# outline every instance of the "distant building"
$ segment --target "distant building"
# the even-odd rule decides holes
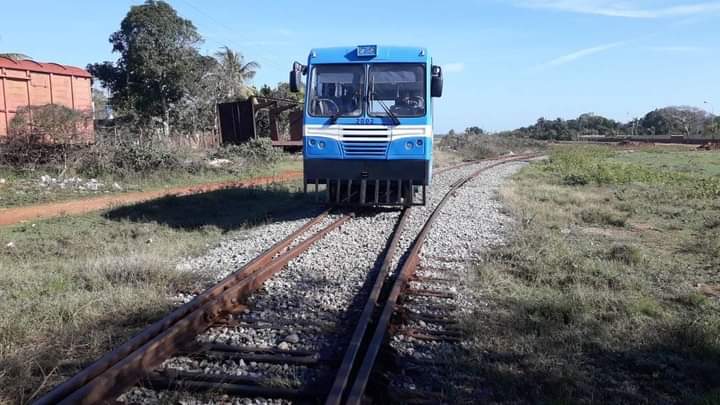
[[[49,104],[62,105],[87,114],[90,118],[81,130],[84,140],[88,142],[94,141],[94,131],[92,117],[93,107],[91,91],[91,76],[89,72],[80,68],[52,63],[41,63],[30,60],[17,60],[4,57],[0,57],[0,140],[7,135],[10,124],[18,109],[29,106],[39,106]]]

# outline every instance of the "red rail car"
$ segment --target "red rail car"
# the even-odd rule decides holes
[[[10,124],[18,109],[29,106],[39,106],[49,104],[62,105],[87,114],[90,118],[81,130],[84,142],[94,142],[94,131],[92,119],[93,108],[91,90],[91,76],[89,72],[80,68],[52,63],[41,63],[30,60],[16,60],[0,56],[0,140],[7,135]]]

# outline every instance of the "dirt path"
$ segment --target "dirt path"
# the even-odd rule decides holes
[[[299,179],[303,177],[301,171],[287,171],[274,176],[260,177],[237,181],[210,183],[186,187],[180,187],[155,191],[126,193],[85,199],[10,208],[0,208],[0,226],[16,224],[24,221],[44,219],[65,215],[76,215],[105,209],[121,205],[126,205],[173,195],[178,196],[188,195],[212,191],[227,188],[238,188],[256,186]]]

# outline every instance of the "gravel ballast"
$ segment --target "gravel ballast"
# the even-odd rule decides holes
[[[335,359],[342,356],[355,319],[366,297],[379,263],[378,257],[386,246],[399,217],[400,210],[374,210],[355,217],[317,242],[306,252],[291,261],[287,267],[267,281],[264,286],[248,298],[249,311],[235,316],[235,324],[212,328],[196,339],[200,343],[215,343],[272,350],[278,352],[299,350],[315,353],[319,359]],[[461,278],[467,269],[466,262],[478,250],[501,242],[507,218],[501,214],[499,204],[494,198],[496,190],[505,179],[521,167],[521,163],[511,163],[491,169],[464,187],[449,201],[428,237],[422,253],[422,266],[451,269]],[[276,222],[246,231],[227,239],[203,256],[186,260],[178,266],[185,271],[200,273],[212,282],[219,281],[307,222],[318,210],[302,218]],[[179,356],[165,362],[162,367],[171,370],[254,377],[267,380],[269,385],[292,388],[326,380],[335,370],[324,365],[311,367],[288,364],[271,364],[238,360],[202,360]],[[435,175],[427,206],[413,208],[401,238],[395,265],[410,245],[432,210],[455,181],[493,162],[482,162]],[[285,403],[284,401],[183,394],[169,394],[135,387],[121,398],[125,403],[160,403],[171,399],[184,403]],[[436,342],[422,344],[399,334],[392,341],[391,347],[401,353],[429,360],[449,349]],[[465,296],[462,285],[452,285],[450,290],[458,292],[459,308],[473,301]],[[332,215],[315,227],[326,225],[338,217]],[[431,307],[435,299],[430,296],[425,303]],[[192,296],[180,297],[185,302]]]
[[[415,296],[403,297],[403,306],[414,313],[438,316],[446,320],[457,320],[472,313],[475,307],[482,304],[470,289],[473,265],[480,253],[504,242],[512,219],[502,212],[502,206],[496,197],[498,189],[511,176],[527,164],[522,162],[515,162],[494,167],[483,173],[460,189],[443,208],[438,219],[429,233],[421,252],[421,263],[417,275],[423,278],[443,279],[443,282],[411,282],[410,287],[417,289],[439,290],[454,293],[454,298]],[[390,338],[390,346],[393,352],[405,360],[420,361],[424,364],[446,364],[448,360],[458,355],[465,341],[437,340],[423,340],[399,333]],[[396,388],[406,392],[446,392],[451,385],[466,391],[464,395],[470,399],[477,399],[482,397],[482,387],[476,383],[469,384],[465,381],[452,381],[453,376],[442,374],[442,368],[426,367],[421,374],[413,373],[397,373],[390,382],[390,389]],[[423,331],[444,332],[453,329],[453,324],[413,321],[404,322],[403,327]],[[462,372],[458,372],[456,378],[463,379]]]

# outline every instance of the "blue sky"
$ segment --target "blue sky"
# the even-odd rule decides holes
[[[367,0],[360,2],[320,1],[305,2],[285,1],[170,0],[181,15],[192,20],[206,39],[202,51],[209,54],[226,44],[263,65],[253,84],[273,84],[286,79],[292,60],[304,61],[310,47],[371,43],[426,46],[437,64],[445,66],[445,96],[436,102],[435,130],[460,129],[473,125],[496,131],[533,123],[539,116],[571,118],[587,111],[624,121],[664,105],[693,105],[720,113],[720,45],[720,1],[636,0],[564,0],[386,1]],[[131,6],[143,1],[109,0],[75,0],[71,2],[36,0],[29,11],[27,2],[7,2],[0,14],[0,52],[23,52],[39,60],[82,66],[92,62],[115,59],[107,40]]]

